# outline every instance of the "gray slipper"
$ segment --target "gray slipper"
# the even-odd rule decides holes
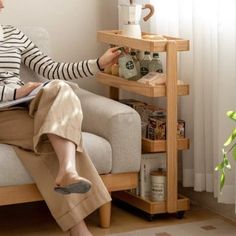
[[[65,194],[78,193],[86,193],[91,189],[91,185],[92,185],[90,181],[82,177],[80,177],[76,175],[68,173],[63,178],[59,186],[58,184],[54,189],[57,192],[61,194]]]

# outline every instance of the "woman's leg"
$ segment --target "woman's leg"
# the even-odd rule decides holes
[[[73,227],[70,231],[70,236],[92,236],[91,232],[88,229],[84,221],[84,220],[82,221]]]
[[[76,169],[75,158],[75,144],[74,144],[68,140],[62,138],[56,135],[52,134],[48,134],[48,137],[57,155],[59,162],[59,169],[57,177],[55,181],[58,185],[59,184],[64,175],[69,172],[73,173],[77,173]]]
[[[60,81],[52,81],[42,90],[30,104],[30,114],[32,122],[32,132],[27,137],[33,137],[34,142],[30,146],[36,153],[23,151],[23,149],[15,148],[17,154],[35,181],[52,214],[57,222],[64,231],[70,230],[72,236],[80,236],[82,231],[86,229],[83,220],[86,217],[98,208],[112,200],[103,182],[99,176],[97,171],[83,147],[82,142],[81,124],[83,117],[79,99],[74,93],[68,85]],[[94,184],[90,191],[84,194],[73,194],[63,195],[59,194],[54,191],[55,183],[61,168],[58,159],[62,160],[66,159],[68,163],[67,155],[61,155],[61,147],[55,148],[59,154],[55,154],[53,145],[58,145],[63,139],[64,144],[66,139],[76,145],[76,170],[78,170],[79,175],[84,177]],[[62,140],[58,140],[52,144],[48,138],[48,134],[52,134],[56,136],[61,136]],[[75,161],[69,158],[69,165],[66,164],[62,169],[70,168]],[[73,153],[71,148],[67,149],[68,145],[63,145],[64,149],[64,153]],[[24,129],[28,126],[26,121],[24,126],[23,124],[18,128]]]
[[[55,180],[55,182],[58,187],[55,188],[56,191],[62,193],[62,194],[77,193],[84,193],[89,191],[91,186],[91,182],[84,178],[80,177],[76,169],[76,163],[75,159],[76,155],[76,145],[72,142],[66,139],[53,134],[49,134],[47,135],[54,149],[58,159],[59,163],[59,168],[57,176]]]

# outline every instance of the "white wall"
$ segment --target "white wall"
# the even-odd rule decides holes
[[[117,0],[45,0],[4,0],[5,7],[0,15],[0,24],[11,24],[17,26],[23,25],[28,26],[41,26],[48,30],[51,38],[51,43],[53,55],[53,58],[58,61],[76,61],[84,59],[95,58],[99,56],[106,49],[106,45],[97,42],[96,37],[97,30],[106,29],[118,29]],[[103,86],[99,85],[93,80],[80,80],[79,82],[80,86],[96,92],[104,94],[106,90]]]

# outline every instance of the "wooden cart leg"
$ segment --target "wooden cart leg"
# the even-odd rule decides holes
[[[177,178],[177,131],[176,127],[177,121],[177,56],[176,41],[169,41],[167,44],[167,212],[172,213],[177,212],[178,201]]]
[[[103,228],[108,228],[110,227],[111,211],[111,202],[105,204],[99,208],[100,226]]]
[[[114,100],[119,101],[119,88],[113,87],[111,86],[109,90],[109,97]]]

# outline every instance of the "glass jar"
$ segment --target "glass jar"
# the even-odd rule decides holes
[[[157,170],[159,171],[153,171],[150,173],[151,177],[151,200],[157,202],[161,201],[165,201],[166,199],[166,172],[161,168]]]

